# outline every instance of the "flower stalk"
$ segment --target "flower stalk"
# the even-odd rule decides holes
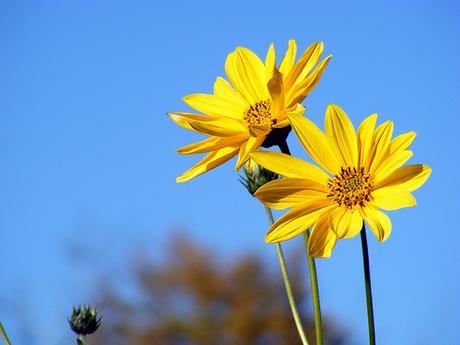
[[[78,335],[77,340],[77,345],[86,345],[86,335]]]
[[[310,256],[308,250],[308,243],[310,232],[308,229],[304,233],[304,239],[307,257],[309,267],[311,287],[312,296],[314,312],[315,327],[316,343],[318,345],[323,345],[324,339],[320,302],[319,293],[317,274],[315,261],[314,257]]]
[[[293,317],[301,340],[303,345],[308,345],[308,343],[298,310],[297,309],[291,286],[290,280],[289,280],[287,268],[284,256],[280,243],[275,243],[283,279],[285,286],[288,299]],[[265,206],[266,215],[271,225],[274,223],[273,215],[272,214],[271,209]]]
[[[368,321],[369,337],[369,345],[375,345],[375,329],[374,316],[373,303],[371,283],[369,257],[367,239],[366,232],[365,223],[363,222],[361,233],[361,240],[363,260],[364,275],[365,283],[366,298],[367,310]]]
[[[324,340],[322,321],[320,302],[319,293],[318,283],[315,260],[312,256],[309,255],[308,248],[309,230],[304,232],[304,239],[308,263],[309,267],[312,298],[314,313],[316,345],[323,345],[323,338]],[[280,140],[278,143],[281,152],[288,155],[292,155],[291,154],[285,137],[284,140]]]
[[[0,320],[0,335],[4,343],[4,345],[11,345],[10,341],[2,324]]]

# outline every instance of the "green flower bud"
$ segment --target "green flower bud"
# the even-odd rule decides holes
[[[243,171],[246,177],[240,176],[240,181],[246,188],[252,196],[260,187],[269,182],[278,179],[280,176],[260,166],[250,159],[247,164],[243,167]]]
[[[79,306],[77,307],[73,307],[72,315],[68,321],[71,328],[76,334],[81,335],[85,335],[94,333],[100,325],[102,317],[99,317],[97,309],[92,307],[88,305]]]

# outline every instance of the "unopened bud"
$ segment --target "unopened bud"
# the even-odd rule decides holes
[[[97,309],[92,307],[88,305],[79,306],[77,307],[73,307],[72,315],[68,321],[71,328],[76,334],[81,335],[85,335],[94,333],[100,325],[101,321],[101,317],[99,317]]]
[[[262,186],[267,183],[280,177],[277,174],[260,166],[252,160],[249,160],[247,164],[243,167],[243,171],[246,177],[240,176],[240,182],[244,185],[251,195],[252,195]]]

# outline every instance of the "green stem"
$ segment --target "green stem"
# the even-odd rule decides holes
[[[280,264],[283,280],[284,281],[287,295],[291,309],[292,314],[300,337],[303,345],[308,345],[308,343],[302,324],[296,305],[292,290],[291,284],[289,279],[288,274],[287,268],[284,256],[280,243],[275,243],[276,248]],[[270,224],[274,223],[273,215],[272,214],[271,209],[265,206],[265,210]]]
[[[0,320],[0,335],[5,345],[11,345],[11,343],[2,324]]]
[[[77,340],[77,345],[86,345],[86,335],[80,335],[82,334],[78,335]]]
[[[361,232],[361,238],[363,261],[364,270],[365,286],[366,295],[367,311],[368,320],[369,338],[369,345],[376,345],[375,338],[375,332],[374,315],[372,293],[371,285],[370,268],[369,257],[367,240],[365,224],[363,221],[363,226]]]
[[[310,234],[308,228],[304,233],[304,239],[307,256],[309,267],[311,286],[313,304],[314,312],[315,325],[316,345],[323,345],[324,339],[321,311],[319,293],[317,274],[316,268],[315,259],[309,255],[308,248],[308,242]]]
[[[312,296],[314,311],[315,327],[316,345],[323,345],[323,338],[324,340],[323,332],[321,312],[319,294],[318,282],[316,269],[315,258],[308,256],[308,247],[309,229],[304,234],[304,238],[306,249],[310,275],[311,286]],[[288,155],[291,155],[286,139],[285,139],[278,144],[281,152]]]

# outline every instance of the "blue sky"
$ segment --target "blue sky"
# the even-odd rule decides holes
[[[247,250],[259,251],[276,265],[275,249],[263,242],[266,223],[261,205],[249,198],[238,182],[231,162],[186,184],[177,185],[174,178],[199,159],[175,154],[177,148],[200,138],[176,126],[165,116],[165,112],[189,110],[180,100],[186,94],[211,92],[214,79],[222,74],[226,55],[237,46],[246,46],[262,56],[272,41],[280,52],[286,49],[288,39],[295,38],[302,50],[315,40],[322,40],[332,60],[320,84],[305,103],[308,116],[321,125],[326,105],[335,102],[345,109],[356,125],[368,114],[378,112],[380,122],[390,119],[395,122],[395,132],[417,131],[412,161],[432,165],[433,173],[426,185],[416,193],[419,207],[392,212],[393,234],[383,246],[370,237],[370,246],[378,340],[380,344],[405,345],[450,345],[458,341],[459,275],[458,245],[460,238],[456,217],[460,211],[459,184],[455,171],[460,168],[458,151],[460,126],[458,120],[460,71],[459,24],[460,6],[454,1],[327,1],[235,1],[229,2],[207,1],[97,1],[5,1],[0,4],[0,258],[2,263],[0,279],[0,316],[18,343],[55,344],[72,341],[65,320],[73,304],[87,302],[100,272],[112,276],[123,275],[121,267],[129,261],[134,247],[143,245],[158,253],[174,227],[186,227],[192,236],[231,255]],[[365,344],[367,333],[359,238],[339,242],[331,259],[318,262],[323,309],[350,330],[352,338]],[[73,251],[89,249],[94,255],[78,265],[70,259]],[[306,158],[293,136],[288,140],[294,154]],[[5,312],[12,309],[21,311],[21,324],[16,323]]]

